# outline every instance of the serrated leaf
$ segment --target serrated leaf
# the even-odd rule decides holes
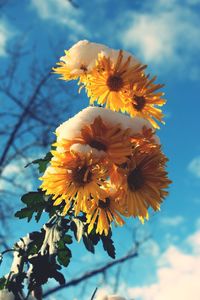
[[[44,196],[45,195],[41,192],[40,191],[36,192],[30,192],[22,196],[21,201],[26,204],[31,206],[35,206],[41,203],[45,203]]]
[[[37,254],[41,248],[44,240],[45,235],[45,231],[43,230],[40,232],[35,231],[31,233],[30,234],[30,240],[31,240],[33,241],[29,243],[27,251],[28,254],[31,255]]]
[[[32,218],[34,213],[35,213],[35,220],[38,222],[40,219],[41,215],[47,204],[45,200],[44,201],[44,197],[43,193],[39,192],[30,192],[22,196],[21,200],[27,207],[21,209],[20,211],[16,212],[15,217],[17,217],[21,219],[26,218],[28,219],[28,223]]]
[[[96,246],[100,240],[100,236],[96,234],[95,230],[91,230],[93,231],[88,235],[94,246]]]
[[[84,231],[84,226],[83,222],[79,219],[78,218],[74,218],[71,223],[71,229],[74,233],[74,235],[77,241],[80,242],[81,239],[83,235]]]
[[[6,278],[5,277],[1,277],[3,278],[0,278],[0,290],[3,290],[5,287],[6,282]]]
[[[63,274],[59,272],[55,272],[54,277],[55,280],[61,285],[65,284],[65,278]]]
[[[104,250],[108,253],[108,255],[114,259],[116,254],[115,251],[114,243],[110,236],[101,236],[101,238],[103,245]]]
[[[67,267],[70,261],[71,257],[71,253],[70,249],[66,246],[64,241],[61,239],[57,244],[58,249],[57,252],[57,259],[59,263],[60,264],[66,267]]]
[[[20,219],[27,218],[29,223],[29,221],[30,221],[33,215],[34,212],[35,211],[29,208],[24,208],[19,211],[15,213],[15,217],[19,218]]]
[[[95,253],[95,249],[92,241],[88,236],[89,235],[85,234],[83,236],[83,242],[87,250],[93,253]]]
[[[38,164],[38,169],[40,173],[44,173],[46,169],[48,164],[50,161],[52,157],[52,156],[51,152],[48,152],[44,158],[38,159],[37,159],[26,165],[26,167],[27,167],[32,164]]]
[[[71,236],[70,235],[66,235],[61,239],[65,242],[64,243],[68,244],[72,244],[73,241]]]

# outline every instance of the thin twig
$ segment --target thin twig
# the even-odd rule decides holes
[[[91,300],[93,300],[96,294],[98,288],[96,287],[92,295]]]
[[[87,272],[83,274],[79,277],[71,280],[62,285],[51,289],[44,293],[43,298],[45,298],[50,295],[62,289],[67,288],[71,286],[75,286],[84,281],[99,274],[103,273],[108,269],[116,265],[120,264],[133,258],[138,256],[137,249],[138,248],[136,244],[135,248],[130,251],[124,256],[119,259],[116,260],[108,263],[101,267],[93,270],[89,272]]]

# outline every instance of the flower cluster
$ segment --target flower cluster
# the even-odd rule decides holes
[[[150,78],[150,76],[145,74],[146,65],[141,64],[136,58],[126,51],[120,50],[116,50],[106,47],[105,45],[93,43],[84,40],[77,43],[65,53],[65,56],[61,57],[61,62],[58,63],[58,67],[54,68],[55,73],[60,74],[62,79],[66,80],[79,79],[79,84],[86,89],[87,93],[90,98],[90,104],[94,104],[96,102],[112,110],[124,112],[128,114],[132,117],[138,116],[143,117],[149,120],[155,128],[159,128],[157,121],[162,122],[163,115],[161,109],[157,108],[167,102],[162,98],[165,93],[158,91],[164,85],[155,83],[156,77]]]
[[[57,139],[55,145],[57,149],[51,152],[53,156],[48,167],[43,175],[41,188],[48,195],[53,195],[54,205],[63,205],[63,215],[67,214],[69,210],[74,212],[75,216],[85,214],[89,234],[93,229],[98,234],[107,235],[111,227],[111,223],[118,225],[124,225],[123,217],[138,217],[142,222],[148,218],[148,211],[150,207],[155,211],[159,210],[160,205],[167,194],[166,190],[170,182],[165,169],[167,159],[161,150],[161,146],[158,138],[155,134],[155,130],[158,126],[154,119],[161,121],[163,116],[161,110],[156,107],[165,103],[161,92],[156,92],[162,85],[154,83],[155,77],[151,79],[144,72],[146,66],[142,64],[126,51],[110,49],[104,45],[92,43],[85,41],[80,41],[67,51],[54,71],[62,76],[63,80],[79,79],[79,84],[85,87],[90,98],[90,105],[97,101],[102,107],[90,106],[59,126],[56,130]]]
[[[158,210],[162,201],[167,194],[166,189],[169,183],[165,169],[166,158],[161,151],[158,137],[154,133],[152,125],[146,120],[138,117],[132,118],[120,113],[103,108],[90,106],[59,126],[56,131],[57,140],[55,144],[56,150],[52,151],[53,157],[42,178],[42,182],[41,188],[49,195],[53,195],[54,205],[59,205],[64,202],[63,216],[70,210],[73,210],[75,214],[84,213],[87,220],[89,233],[95,228],[97,234],[108,234],[112,222],[122,226],[124,223],[123,216],[128,217],[139,217],[141,221],[148,218],[148,208],[152,207],[154,211]]]

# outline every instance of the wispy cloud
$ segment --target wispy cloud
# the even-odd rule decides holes
[[[163,1],[165,0],[156,0],[154,3],[146,1],[142,11],[138,11],[128,12],[126,25],[128,24],[120,36],[125,46],[134,50],[148,63],[151,62],[160,67],[162,64],[162,70],[172,70],[177,71],[176,68],[181,72],[185,71],[189,69],[188,75],[195,77],[199,75],[196,65],[196,61],[200,48],[200,23],[199,16],[194,7],[188,2],[183,3],[177,0]]]
[[[200,276],[200,252],[196,250],[199,249],[200,241],[200,231],[199,231],[188,237],[187,241],[191,249],[191,253],[189,254],[178,247],[172,246],[169,247],[159,260],[158,264],[157,275],[158,279],[156,283],[149,285],[140,287],[132,288],[128,288],[129,297],[139,300],[170,300],[168,299],[175,300],[179,299],[184,300],[192,299],[195,300],[199,300],[200,290],[199,280]]]
[[[71,5],[69,1],[63,0],[46,0],[40,1],[42,0],[32,0],[32,6],[36,11],[38,15],[41,19],[55,22],[66,26],[70,28],[75,32],[83,33],[85,30],[84,26],[80,23],[80,19],[79,18],[81,14],[81,11],[75,8]]]
[[[187,241],[188,243],[193,245],[193,250],[196,254],[200,256],[200,230],[197,231],[192,235],[188,237]],[[200,220],[200,219],[198,220],[199,222]]]
[[[142,244],[144,245],[141,245],[140,249],[141,253],[148,256],[157,257],[160,255],[160,249],[159,245],[155,240],[151,239],[152,240],[148,240],[147,243]]]
[[[200,156],[199,156],[197,157],[196,157],[190,162],[188,166],[188,170],[194,175],[199,178],[200,178]]]
[[[13,191],[13,186],[16,193],[23,191],[28,191],[33,189],[33,185],[31,181],[32,177],[31,170],[28,170],[28,168],[22,172],[22,171],[27,163],[27,162],[22,159],[21,160],[17,160],[15,163],[11,163],[7,165],[4,169],[2,174],[2,178],[0,180],[0,190],[3,191],[9,190]]]
[[[162,224],[168,226],[170,226],[174,227],[179,225],[183,223],[184,222],[184,218],[181,216],[175,216],[173,217],[162,217],[160,221],[161,223]]]
[[[8,22],[2,21],[0,23],[0,56],[6,56],[7,54],[6,49],[8,40],[11,38],[12,34],[7,23]]]

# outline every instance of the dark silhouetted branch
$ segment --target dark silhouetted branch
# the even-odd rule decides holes
[[[44,293],[43,298],[45,298],[50,295],[61,290],[62,289],[67,288],[71,286],[75,286],[86,280],[90,278],[98,275],[103,273],[107,270],[115,266],[123,263],[138,256],[138,251],[137,253],[138,248],[138,244],[135,244],[137,245],[124,256],[120,258],[108,263],[101,267],[90,271],[83,274],[79,277],[71,280],[67,282],[63,285],[51,289]]]

